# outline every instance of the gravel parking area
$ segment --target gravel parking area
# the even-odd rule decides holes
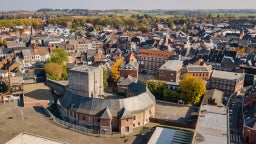
[[[57,126],[38,108],[28,108],[18,107],[17,104],[0,104],[0,142],[1,144],[6,142],[13,138],[17,135],[22,132],[26,132],[53,139],[72,144],[85,144],[83,143],[90,144],[118,144],[127,143],[133,143],[136,138],[135,136],[131,136],[126,140],[123,138],[110,138],[98,137],[90,136]]]
[[[190,118],[194,115],[197,115],[198,109],[198,108],[182,105],[178,104],[174,104],[166,102],[157,101],[156,110],[156,118],[158,119],[162,119],[166,120],[175,121],[183,123],[187,121],[186,120]]]

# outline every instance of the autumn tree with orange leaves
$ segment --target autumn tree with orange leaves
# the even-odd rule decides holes
[[[116,60],[116,61],[112,67],[111,68],[111,78],[115,81],[113,82],[117,82],[118,81],[120,77],[120,73],[119,69],[123,61],[122,59],[118,59],[120,60]]]

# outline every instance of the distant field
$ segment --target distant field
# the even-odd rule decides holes
[[[168,17],[173,17],[173,15],[171,15],[160,13],[150,13],[144,12],[146,13],[142,12],[134,12],[130,13],[118,13],[114,14],[117,16],[130,18],[128,17],[131,17],[133,15],[138,15],[142,16],[146,14],[150,15],[148,16],[159,17],[163,18]]]
[[[236,17],[246,16],[244,17],[252,16],[256,16],[256,13],[212,13],[213,16],[218,16],[218,15],[222,16],[226,14],[229,15],[233,16],[234,15]]]

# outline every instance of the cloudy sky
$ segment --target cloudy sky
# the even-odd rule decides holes
[[[153,9],[163,9],[167,10],[176,9],[256,9],[256,0],[0,0],[1,4],[0,7],[0,11],[19,10],[36,10],[40,8],[55,8],[62,9],[67,8],[96,9],[100,9],[104,10],[109,9],[146,9],[144,10]]]

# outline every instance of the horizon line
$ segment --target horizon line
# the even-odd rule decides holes
[[[256,12],[256,8],[254,9],[250,8],[246,9],[248,8],[224,8],[226,9],[220,8],[199,8],[201,9],[195,8],[189,8],[191,9],[186,8],[170,9],[128,9],[130,8],[124,9],[117,9],[113,8],[109,9],[96,9],[80,8],[38,8],[40,9],[32,10],[24,9],[8,10],[0,10],[0,12],[9,12],[22,11],[35,12],[42,9],[47,9],[58,10],[56,9],[63,10],[67,9],[70,10],[76,9],[81,10],[90,10],[95,11],[99,10],[101,11],[118,10],[122,10],[139,11],[150,11],[159,10],[166,11],[185,10],[195,11],[200,10],[255,10]]]

